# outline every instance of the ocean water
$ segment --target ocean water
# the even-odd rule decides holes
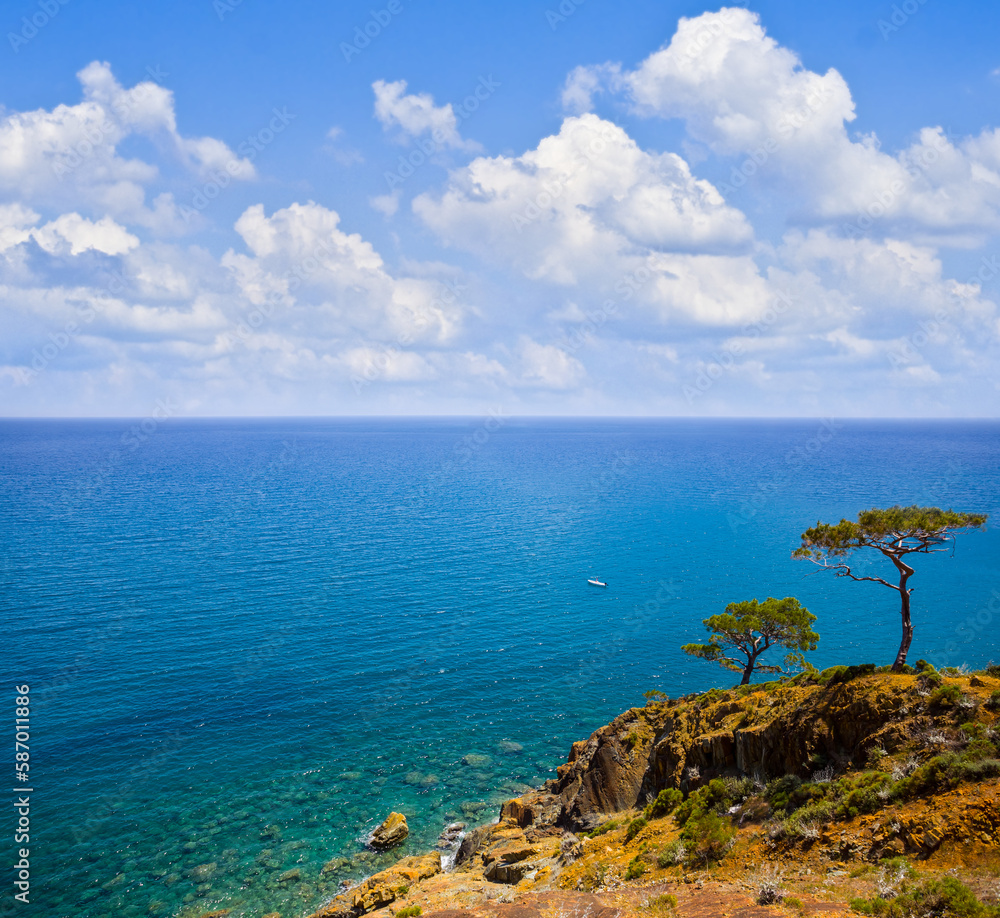
[[[236,916],[304,916],[335,894],[338,885],[432,846],[446,823],[489,821],[502,800],[550,778],[572,744],[656,688],[673,695],[733,683],[732,675],[680,653],[680,644],[702,638],[701,619],[739,598],[795,595],[817,615],[821,641],[813,663],[891,662],[899,640],[898,594],[872,583],[851,583],[789,557],[805,527],[877,505],[919,503],[1000,513],[1000,425],[991,422],[519,420],[492,418],[452,420],[112,421],[0,421],[0,598],[9,717],[14,720],[14,684],[31,685],[31,905],[16,914],[47,916],[196,916],[220,907]],[[916,562],[912,659],[977,666],[996,658],[1000,539],[992,528],[960,536],[952,551]],[[366,834],[393,809],[407,814],[412,833],[404,848],[377,857],[362,847]],[[887,562],[871,558],[865,570],[883,573]],[[12,817],[3,856],[13,858]],[[587,586],[595,574],[609,583],[607,590]]]

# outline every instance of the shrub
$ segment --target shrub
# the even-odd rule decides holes
[[[683,794],[677,789],[670,788],[661,790],[654,801],[645,807],[644,815],[648,819],[653,819],[662,817],[672,812],[683,800]]]
[[[625,841],[626,844],[630,842],[648,825],[647,821],[644,817],[640,816],[631,821],[626,832]]]
[[[692,817],[696,817],[713,810],[719,810],[728,809],[732,802],[728,795],[725,783],[720,779],[713,779],[709,784],[693,792],[676,809],[675,816],[678,826],[683,827]]]
[[[837,807],[836,816],[850,818],[863,813],[872,813],[879,809],[882,803],[878,796],[879,789],[890,784],[892,778],[881,772],[868,771],[852,778],[842,778],[836,785],[838,791],[843,795],[840,803]]]
[[[686,847],[682,841],[678,839],[663,846],[657,858],[657,867],[664,868],[679,865],[684,861],[687,853]]]
[[[605,834],[618,828],[623,824],[623,820],[619,819],[609,819],[588,833],[583,833],[587,837],[594,838]]]
[[[773,810],[789,810],[792,796],[802,785],[801,779],[794,775],[786,775],[768,782],[764,795]]]
[[[635,856],[630,862],[626,870],[625,877],[626,880],[636,879],[646,873],[647,869],[646,864],[641,860],[639,856]]]
[[[708,812],[689,818],[681,835],[688,847],[690,860],[699,863],[705,863],[721,859],[729,849],[735,837],[736,831],[729,820],[721,817],[716,812]]]
[[[985,706],[989,709],[995,711],[1000,709],[1000,690],[996,690],[991,693],[989,699],[985,702]]]
[[[845,683],[859,677],[874,674],[877,666],[873,663],[860,664],[844,667],[836,667],[841,671],[834,674],[827,680],[827,684],[832,685],[840,683]]]
[[[414,918],[417,916],[421,915],[422,909],[418,904],[401,909],[395,913],[395,918]]]
[[[961,699],[961,689],[956,685],[950,684],[948,685],[941,685],[932,691],[928,699],[928,705],[935,707],[953,706]]]
[[[856,911],[879,918],[908,918],[912,916],[948,916],[952,918],[996,918],[1000,913],[1000,908],[984,905],[965,884],[953,877],[925,881],[919,886],[908,890],[904,888],[900,894],[890,898],[879,896],[868,899],[852,899],[850,905]]]
[[[585,891],[592,892],[604,885],[606,877],[606,865],[598,861],[588,865],[584,874],[581,878],[581,883]]]

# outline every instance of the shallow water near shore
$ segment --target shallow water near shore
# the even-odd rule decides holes
[[[819,617],[817,664],[892,660],[899,638],[898,597],[882,586],[850,583],[789,557],[805,527],[900,501],[1000,513],[1000,424],[981,422],[486,420],[176,421],[145,428],[126,421],[0,421],[0,604],[9,649],[3,662],[8,685],[30,683],[32,700],[32,913],[56,916],[192,916],[227,907],[233,916],[306,915],[335,893],[339,884],[431,847],[447,823],[489,821],[502,801],[553,776],[570,746],[656,688],[674,695],[733,682],[727,673],[681,654],[679,646],[704,635],[700,620],[739,598],[795,595]],[[912,657],[952,666],[1000,659],[994,637],[1000,540],[994,529],[960,536],[954,552],[917,560]],[[412,834],[403,848],[380,856],[364,849],[363,838],[393,809],[407,814]],[[609,582],[606,590],[586,584],[593,575]]]

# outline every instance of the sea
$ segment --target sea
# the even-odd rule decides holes
[[[231,918],[308,915],[350,882],[434,846],[445,825],[496,820],[501,802],[553,777],[572,745],[657,689],[672,696],[734,684],[734,674],[680,652],[681,645],[706,639],[703,619],[742,599],[795,596],[817,616],[813,665],[892,661],[900,639],[899,594],[875,582],[853,582],[791,557],[805,528],[877,506],[923,504],[991,514],[987,530],[963,533],[944,551],[915,560],[911,659],[974,668],[1000,658],[996,622],[1000,602],[1000,424],[994,421],[517,419],[495,412],[474,419],[0,420],[0,612],[10,798],[30,798],[30,841],[15,844],[16,806],[4,806],[2,911],[46,918],[195,918],[215,909],[231,909]],[[406,814],[411,834],[402,848],[380,855],[365,848],[368,834],[393,810]],[[30,699],[29,781],[19,783],[15,769],[15,707],[20,685]],[[14,902],[10,880],[20,847],[30,851],[30,905]],[[889,577],[892,565],[878,556],[857,559],[859,574]]]

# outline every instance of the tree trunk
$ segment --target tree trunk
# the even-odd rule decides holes
[[[755,659],[751,659],[744,668],[742,678],[740,685],[745,685],[749,684],[752,673],[754,667]]]
[[[907,656],[912,640],[914,628],[911,622],[910,609],[910,602],[911,590],[906,588],[906,582],[914,570],[900,560],[895,558],[893,560],[900,572],[901,576],[899,590],[901,597],[902,638],[896,658],[891,668],[892,672],[901,672],[906,663]]]

